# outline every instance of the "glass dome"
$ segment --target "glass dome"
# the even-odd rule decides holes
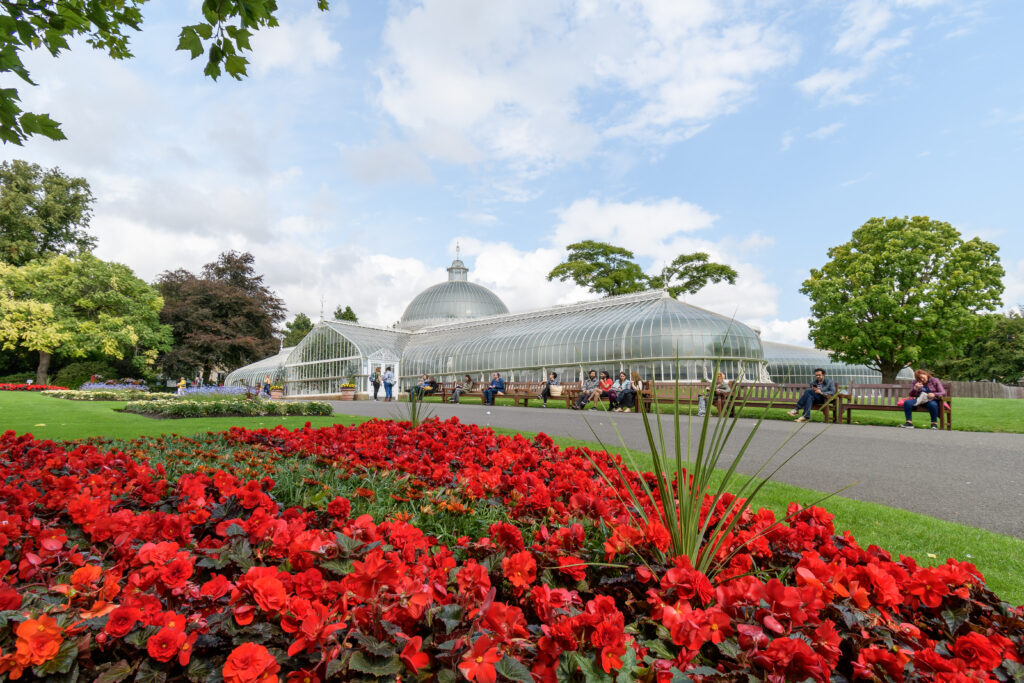
[[[638,371],[646,379],[698,381],[711,378],[716,360],[721,359],[728,376],[756,381],[763,358],[760,339],[752,329],[737,321],[678,301],[661,291],[611,297],[587,302],[436,327],[413,334],[403,354],[402,377],[412,378],[426,372],[442,380],[468,375],[479,381],[498,370],[509,380],[542,380],[549,371],[555,370],[567,381],[578,379],[585,370]]]
[[[881,383],[881,375],[879,371],[864,365],[853,365],[831,360],[829,352],[819,349],[765,341],[763,345],[766,365],[772,381],[779,383],[808,383],[813,379],[813,370],[820,367],[826,371],[826,375],[832,378],[840,388],[852,383]],[[905,368],[897,375],[897,379],[912,379],[913,375],[911,370]]]
[[[448,281],[431,286],[415,297],[406,308],[399,323],[400,328],[408,330],[417,330],[430,326],[508,313],[507,307],[494,293],[482,286],[468,281],[468,270],[460,259],[456,258],[448,269],[449,277]]]

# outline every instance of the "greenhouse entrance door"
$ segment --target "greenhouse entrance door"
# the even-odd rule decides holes
[[[390,366],[395,377],[395,385],[394,390],[396,394],[398,390],[399,364],[398,360],[383,358],[379,359],[371,357],[367,362],[365,388],[369,397],[372,399],[373,395],[373,388],[371,380],[373,373],[377,367],[380,367],[382,375],[388,366]],[[385,389],[383,385],[380,388],[378,396],[382,399],[385,395]]]

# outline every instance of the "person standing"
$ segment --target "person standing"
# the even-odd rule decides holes
[[[824,403],[837,393],[836,386],[833,380],[826,377],[825,369],[817,368],[814,372],[814,379],[803,393],[797,403],[796,407],[787,412],[791,416],[797,416],[801,410],[803,414],[796,418],[796,422],[807,422],[810,418],[810,412],[813,407]]]
[[[271,385],[271,379],[269,374],[266,374],[262,386],[262,394],[266,397],[270,397]]]
[[[393,372],[391,366],[387,366],[382,376],[382,382],[384,386],[386,396],[384,401],[389,402],[393,400],[393,386],[395,382],[395,377]]]
[[[501,378],[499,372],[493,373],[491,381],[488,388],[484,392],[484,401],[485,405],[495,406],[495,397],[499,394],[503,394],[505,390],[505,383],[503,378]]]
[[[903,428],[913,429],[913,410],[919,406],[927,407],[931,420],[931,429],[938,429],[938,417],[941,406],[940,401],[944,400],[946,393],[943,383],[927,370],[919,369],[914,372],[915,382],[910,392],[911,400],[904,401],[903,406],[905,414],[905,424],[899,426]]]
[[[187,383],[183,375],[177,383],[177,395],[182,396],[180,395],[185,395],[185,391]]]
[[[381,384],[381,378],[382,376],[381,369],[378,365],[372,373],[370,379],[373,390],[373,400],[378,402],[378,394]]]

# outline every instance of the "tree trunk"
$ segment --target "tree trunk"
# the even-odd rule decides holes
[[[901,364],[897,364],[881,363],[880,366],[881,376],[882,374],[881,382],[884,384],[895,384],[897,375],[904,366]]]
[[[43,385],[47,384],[47,377],[51,359],[51,354],[44,351],[39,351],[39,363],[37,367],[35,383],[38,385]]]

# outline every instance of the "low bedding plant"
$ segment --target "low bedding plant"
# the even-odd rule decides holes
[[[0,391],[25,391],[40,392],[52,390],[67,390],[67,387],[39,384],[29,384],[21,383],[17,384],[11,383],[0,383]]]
[[[277,402],[247,397],[209,398],[198,400],[179,397],[171,400],[166,399],[128,402],[123,410],[132,413],[159,417],[182,418],[229,416],[329,416],[333,414],[333,409],[329,403],[312,401],[300,402]]]
[[[929,568],[835,532],[828,511],[794,505],[783,524],[769,511],[745,507],[729,494],[697,496],[699,524],[716,541],[700,559],[704,572],[672,549],[676,516],[665,514],[663,498],[652,493],[662,475],[681,497],[691,496],[692,474],[635,473],[608,453],[556,448],[548,437],[497,436],[487,429],[434,419],[418,424],[374,421],[351,427],[251,430],[237,428],[195,440],[174,438],[59,444],[6,432],[0,440],[0,678],[59,676],[64,679],[225,681],[422,680],[608,681],[1011,681],[1023,677],[1024,609],[998,600],[973,564],[954,560]]]
[[[72,390],[50,390],[43,392],[43,395],[67,400],[84,401],[125,401],[145,399],[152,400],[160,400],[164,396],[151,394],[147,391],[132,388],[112,389],[104,389]]]

